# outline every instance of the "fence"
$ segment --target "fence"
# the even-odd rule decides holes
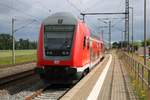
[[[135,77],[133,77],[139,81],[141,81],[141,84],[140,85],[143,90],[145,85],[148,91],[147,93],[148,100],[150,100],[150,68],[142,63],[138,61],[126,53],[125,52],[121,52],[121,57],[124,61],[124,63],[125,61],[127,65],[128,64],[130,71],[131,69],[132,75],[133,73]]]

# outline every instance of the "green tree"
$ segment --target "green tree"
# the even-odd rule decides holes
[[[119,47],[119,43],[115,42],[113,42],[112,47],[114,48],[118,48]]]
[[[36,49],[37,47],[37,42],[33,41],[33,42],[28,39],[24,39],[20,38],[19,41],[16,41],[15,39],[15,49],[19,50],[22,49]],[[8,34],[2,33],[4,34],[0,34],[0,50],[7,50],[12,49],[12,36]]]
[[[146,40],[147,46],[150,46],[150,38]],[[142,46],[144,46],[144,41],[142,41]]]
[[[8,34],[7,34],[4,33],[0,34],[0,49],[3,50],[7,50],[12,48],[12,36]]]

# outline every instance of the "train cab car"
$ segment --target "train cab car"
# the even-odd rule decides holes
[[[38,46],[37,55],[37,64],[36,71],[41,77],[43,79],[51,83],[56,83],[62,81],[68,82],[72,80],[80,78],[86,72],[88,72],[91,67],[95,63],[97,63],[93,61],[98,61],[100,53],[100,41],[99,41],[95,39],[91,39],[89,30],[85,23],[84,23],[69,13],[61,12],[63,13],[56,13],[48,17],[42,22],[39,34]],[[91,66],[91,59],[93,63]]]

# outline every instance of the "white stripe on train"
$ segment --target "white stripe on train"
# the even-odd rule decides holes
[[[90,69],[96,65],[100,60],[102,58],[98,58],[97,60],[90,64],[87,64],[80,68],[77,68],[77,72],[82,72],[86,69],[89,68]]]

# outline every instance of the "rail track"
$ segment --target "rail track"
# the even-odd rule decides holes
[[[34,69],[33,69],[31,70],[30,70],[18,73],[11,75],[10,75],[0,78],[0,88],[4,86],[2,85],[6,85],[10,83],[24,78],[35,74],[34,71]]]
[[[11,75],[5,76],[7,77],[0,78],[0,100],[22,100],[27,96],[34,92],[35,91],[40,89],[44,87],[44,85],[42,81],[40,79],[38,75],[34,73],[34,69],[26,71]]]
[[[79,81],[80,83],[80,80],[85,77],[82,77],[81,79],[76,81],[77,82],[73,82],[73,83],[69,85],[67,84],[63,85],[65,84],[53,85],[48,85],[43,88],[36,91],[32,94],[26,97],[25,96],[25,100],[58,100],[62,97],[72,88],[74,87],[72,86],[75,86]],[[102,62],[104,58],[102,58],[101,60]]]
[[[51,99],[55,100],[60,98],[69,90],[70,90],[72,86],[73,88],[73,84],[69,85],[50,85],[44,86],[46,85],[38,81],[41,81],[39,77],[35,74],[34,69],[35,68],[20,72],[16,72],[12,74],[8,73],[8,75],[4,75],[4,77],[0,77],[0,99],[2,99],[11,100],[12,98],[17,99],[23,99],[23,98],[27,100],[31,100],[31,99],[35,100],[40,99],[40,100],[45,99]],[[4,94],[3,92],[4,90]]]
[[[71,89],[75,83],[70,85],[50,85],[44,86],[46,85],[39,85],[43,87],[41,88],[40,86],[39,89],[33,89],[29,90],[31,92],[27,93],[21,93],[23,92],[27,92],[25,91],[29,89],[27,89],[25,88],[29,88],[29,85],[33,86],[34,88],[34,84],[29,84],[32,83],[34,82],[29,82],[35,79],[35,84],[35,86],[38,81],[40,81],[42,80],[39,80],[38,75],[35,74],[34,69],[29,70],[25,71],[10,75],[8,75],[4,77],[0,77],[0,90],[4,90],[8,91],[8,93],[10,97],[8,98],[7,97],[6,95],[4,98],[0,98],[1,99],[5,99],[6,97],[9,100],[11,100],[11,96],[16,99],[17,98],[21,98],[19,99],[25,98],[25,100],[40,100],[38,99],[42,100],[48,98],[46,99],[51,99],[56,100],[62,97],[67,91]],[[38,88],[38,87],[39,86],[35,87]],[[33,77],[34,79],[32,79]],[[42,84],[41,82],[40,84]]]
[[[59,99],[69,91],[74,85],[62,85],[58,84],[60,85],[50,85],[46,86],[42,89],[38,90],[31,95],[26,97],[25,96],[25,100],[58,100]]]

